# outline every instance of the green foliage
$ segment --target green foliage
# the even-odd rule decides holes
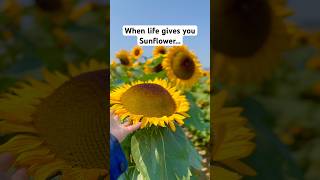
[[[132,156],[135,162],[137,169],[145,179],[157,180],[158,179],[175,179],[175,177],[179,179],[187,179],[191,177],[190,168],[193,167],[198,169],[201,168],[201,158],[189,142],[181,128],[177,126],[177,131],[173,132],[167,128],[159,128],[153,127],[151,128],[143,129],[134,134],[131,140],[131,150]],[[137,171],[132,171],[133,174]]]
[[[195,104],[196,98],[190,93],[186,93],[187,99],[189,100],[190,104],[190,109],[188,113],[190,116],[187,120],[186,118],[185,124],[188,128],[192,129],[196,129],[200,131],[208,131],[210,126],[209,127],[209,122],[205,122],[204,118],[204,114],[203,111]]]
[[[248,162],[258,173],[256,177],[245,177],[249,180],[252,179],[267,180],[271,179],[275,180],[290,179],[302,180],[303,178],[302,173],[294,161],[289,151],[278,139],[264,123],[267,118],[273,118],[264,108],[262,105],[253,99],[245,99],[241,104],[245,109],[244,115],[249,119],[251,124],[255,130],[256,134],[256,142],[257,148],[253,155],[249,157]]]

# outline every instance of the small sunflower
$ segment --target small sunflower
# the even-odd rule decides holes
[[[271,74],[270,72],[273,70],[281,59],[282,54],[289,46],[289,40],[285,24],[283,18],[283,14],[278,12],[280,3],[276,3],[276,1],[262,0],[223,0],[214,0],[212,4],[213,15],[212,19],[213,23],[213,64],[215,64],[213,68],[213,74],[219,81],[233,84],[259,82]]]
[[[111,62],[110,69],[114,69],[119,65],[114,61],[116,60],[112,60]]]
[[[131,52],[131,56],[136,60],[140,58],[141,57],[143,53],[143,49],[139,46],[135,46],[132,50]]]
[[[10,93],[4,94],[1,99],[0,108],[0,134],[15,136],[0,146],[0,153],[5,152],[11,152],[17,157],[15,165],[28,168],[28,174],[36,180],[43,180],[57,175],[61,175],[63,179],[97,179],[102,176],[107,176],[107,169],[108,169],[106,152],[108,151],[107,142],[107,123],[105,115],[107,110],[106,106],[107,100],[104,99],[107,85],[106,73],[106,65],[98,63],[97,61],[90,61],[89,64],[83,64],[79,67],[71,65],[69,67],[70,76],[64,75],[58,72],[54,73],[44,70],[44,81],[29,79],[27,83],[22,83],[16,88],[11,89]]]
[[[207,77],[211,76],[210,75],[210,71],[206,70],[203,70],[202,72],[202,76]]]
[[[152,68],[146,65],[144,67],[144,71],[146,74],[157,73],[161,72],[163,69],[161,63],[156,66]]]
[[[122,65],[130,67],[133,66],[133,62],[132,57],[128,51],[124,50],[120,50],[120,51],[116,53],[116,59],[117,57]]]
[[[152,125],[157,126],[166,127],[167,124],[174,131],[176,130],[175,125],[175,121],[180,125],[184,125],[184,119],[190,116],[186,113],[189,109],[189,104],[185,96],[180,94],[180,92],[176,90],[176,88],[172,86],[165,80],[155,79],[155,80],[146,82],[138,81],[131,84],[126,84],[116,89],[111,92],[110,97],[111,110],[123,120],[128,117],[130,121],[134,124],[142,122],[141,128],[152,126]]]
[[[189,49],[185,46],[176,46],[168,49],[168,52],[162,63],[162,67],[166,72],[168,77],[171,81],[175,82],[177,86],[184,88],[188,88],[193,86],[194,84],[198,82],[199,78],[202,76],[201,69],[201,65],[199,61],[194,53],[188,50]]]
[[[255,137],[255,133],[249,129],[244,125],[248,122],[245,118],[240,116],[242,109],[240,108],[227,108],[223,107],[227,96],[226,92],[223,91],[214,96],[214,100],[211,124],[212,122],[213,142],[211,149],[212,150],[211,159],[211,171],[210,175],[215,179],[225,179],[232,180],[241,179],[241,176],[246,175],[251,176],[255,176],[256,172],[244,163],[239,160],[248,156],[252,153],[255,148],[255,144],[251,140]]]
[[[164,55],[167,54],[167,48],[163,46],[156,46],[153,51],[153,56],[156,57],[160,55]]]
[[[157,65],[153,67],[150,66],[153,61],[153,59],[149,59],[145,62],[144,67],[144,72],[145,74],[158,73],[162,71],[163,69],[162,64],[160,63]]]
[[[310,33],[304,30],[303,28],[299,27],[295,24],[291,23],[287,23],[287,30],[290,37],[290,47],[293,48],[297,48],[305,46],[309,46],[310,45],[312,41],[312,37]]]

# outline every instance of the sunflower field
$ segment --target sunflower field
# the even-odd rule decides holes
[[[187,46],[171,47],[154,47],[152,54],[146,54],[142,47],[136,46],[131,49],[123,49],[114,54],[109,54],[109,3],[102,0],[0,0],[0,155],[9,151],[16,158],[10,173],[21,167],[26,168],[29,176],[36,180],[53,179],[109,179],[108,139],[109,126],[105,116],[111,110],[124,122],[135,124],[142,121],[141,129],[127,137],[121,144],[130,167],[119,179],[203,179],[226,180],[250,179],[269,180],[297,179],[316,180],[320,178],[320,129],[320,24],[308,25],[294,20],[301,14],[291,7],[294,0],[211,0],[211,68],[203,68],[195,52]],[[111,96],[106,100],[106,91]]]
[[[137,46],[130,50],[121,50],[115,54],[116,60],[112,61],[110,68],[110,83],[111,87],[110,102],[111,110],[114,114],[119,116],[121,121],[128,121],[133,124],[142,122],[141,129],[125,140],[122,144],[129,160],[129,170],[120,178],[125,179],[170,179],[174,177],[181,179],[189,179],[191,175],[194,177],[201,176],[206,177],[205,172],[209,173],[208,159],[209,155],[207,150],[210,137],[210,108],[210,81],[208,72],[202,69],[196,55],[186,46],[172,47],[168,48],[160,46],[154,48],[152,55],[144,55],[144,51],[141,47]],[[198,154],[201,150],[203,157]],[[207,158],[207,162],[202,160]]]

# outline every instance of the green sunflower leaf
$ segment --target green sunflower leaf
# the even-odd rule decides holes
[[[160,64],[161,62],[162,64],[163,58],[164,60],[163,56],[159,56],[155,58],[154,58],[152,62],[149,66],[152,68],[154,68]]]
[[[175,177],[178,179],[190,179],[191,174],[190,167],[201,168],[201,157],[197,153],[189,142],[181,128],[182,127],[177,127],[176,132],[172,132],[169,128],[150,127],[150,128],[140,130],[133,135],[131,142],[131,152],[136,165],[136,167],[143,177],[145,179],[157,180],[160,179],[162,180],[171,179]]]
[[[204,115],[200,108],[195,104],[195,97],[190,93],[186,93],[186,96],[190,104],[190,109],[188,113],[190,116],[189,118],[185,120],[185,126],[189,127],[194,128],[200,131],[204,131],[209,129],[209,124],[203,121]]]
[[[141,178],[142,176],[139,172],[135,166],[128,167],[128,170],[119,177],[118,180],[132,180],[143,179]]]
[[[256,132],[256,151],[250,156],[248,160],[248,164],[256,170],[258,176],[252,177],[247,177],[244,179],[249,180],[253,179],[266,180],[272,179],[274,180],[291,179],[302,180],[303,178],[302,172],[294,161],[292,156],[288,149],[279,140],[271,131],[264,122],[269,118],[273,118],[264,108],[260,103],[253,99],[250,98],[245,100],[241,104],[245,110],[244,114],[249,120]]]

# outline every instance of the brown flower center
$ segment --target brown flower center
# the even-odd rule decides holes
[[[153,72],[156,72],[157,73],[162,71],[163,69],[161,63],[158,64],[158,65],[153,68]]]
[[[186,80],[190,79],[193,75],[196,67],[195,68],[195,64],[193,60],[189,55],[182,53],[177,53],[174,58],[171,62],[171,66],[174,73],[177,77],[181,79]]]
[[[37,0],[35,1],[37,6],[43,10],[51,12],[53,12],[61,10],[63,5],[61,0]]]
[[[140,54],[140,50],[139,49],[135,49],[134,53],[135,51],[135,56],[139,56]]]
[[[174,113],[176,109],[176,105],[174,100],[166,89],[161,86],[157,84],[149,83],[141,84],[135,85],[129,88],[121,97],[121,101],[124,106],[130,113],[138,115],[142,115],[146,117],[156,117],[169,116]]]
[[[213,43],[213,49],[218,52],[223,53],[230,56],[237,57],[247,57],[251,56],[259,50],[265,43],[270,33],[272,24],[272,11],[270,6],[267,0],[214,0],[212,4],[213,6]]]
[[[107,136],[108,130],[106,113],[107,115],[107,100],[106,96],[107,88],[107,74],[106,70],[100,70],[79,75],[64,83],[49,96],[42,100],[33,116],[34,118],[34,125],[39,132],[39,134],[45,141],[51,151],[55,153],[57,157],[65,160],[71,165],[75,167],[88,168],[92,168],[107,169],[107,152],[109,148],[107,145]]]
[[[165,48],[161,48],[158,52],[158,53],[163,55],[166,54],[166,49]]]
[[[129,65],[130,63],[129,59],[127,58],[129,57],[124,57],[120,59],[119,59],[122,65]]]

